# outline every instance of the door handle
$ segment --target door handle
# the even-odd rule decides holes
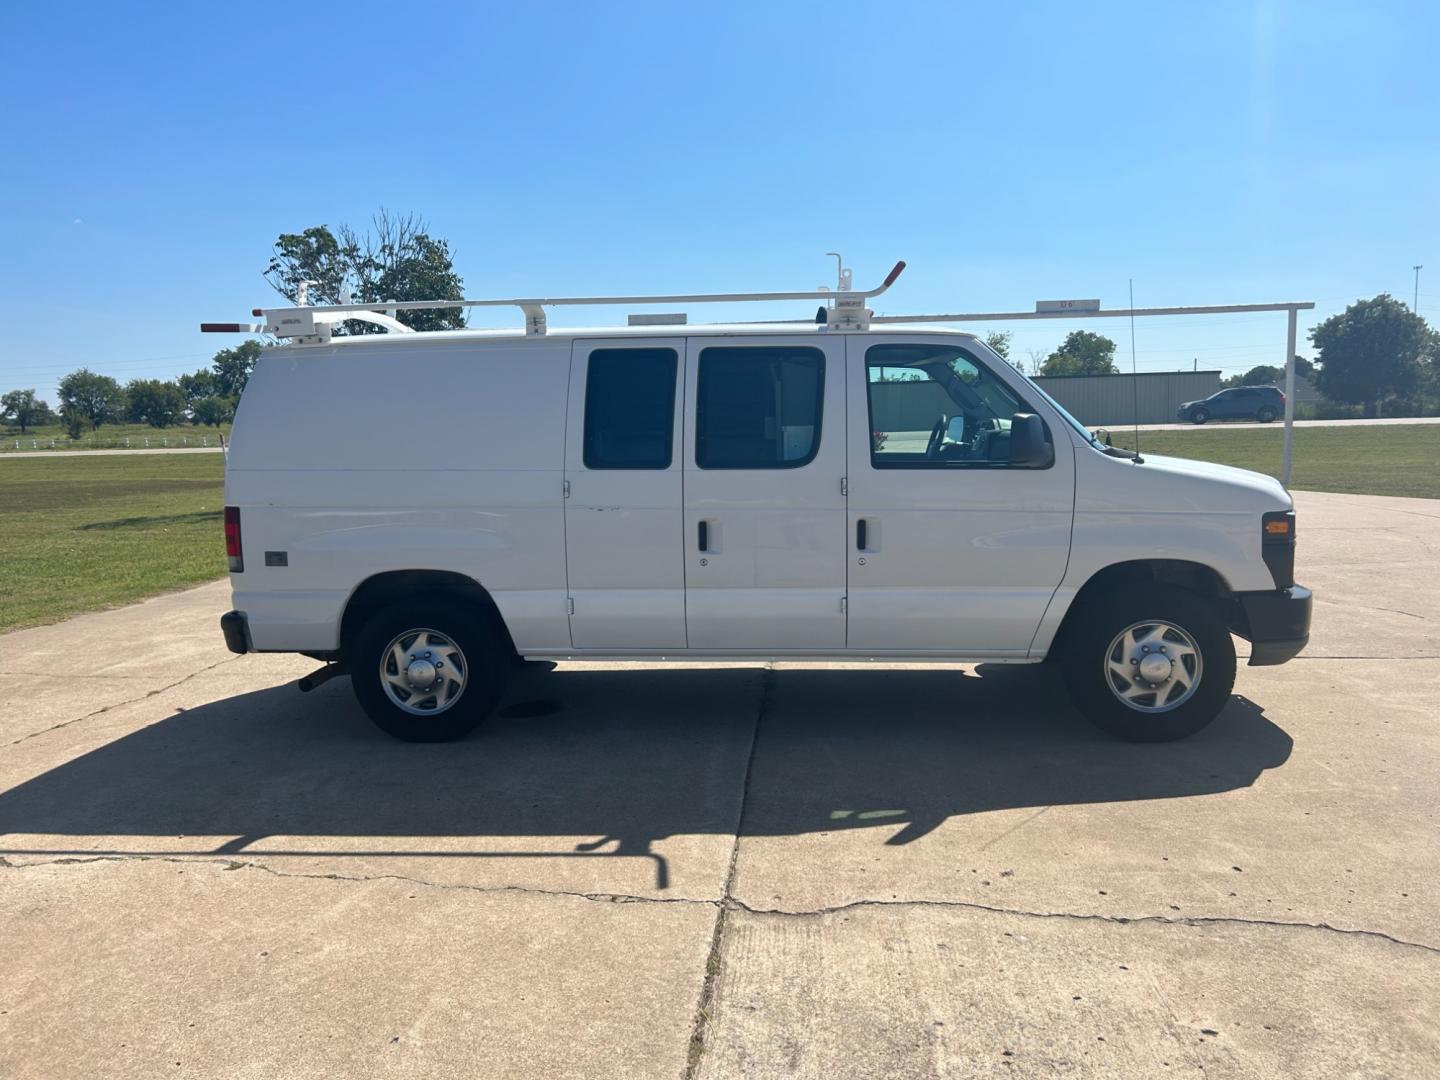
[[[867,536],[868,532],[866,519],[860,517],[856,524],[856,542],[857,550],[864,551],[867,546]]]
[[[701,520],[698,524],[698,550],[706,553],[709,549],[709,525],[707,521]]]

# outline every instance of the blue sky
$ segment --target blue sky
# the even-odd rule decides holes
[[[1031,309],[1036,298],[1094,297],[1124,307],[1130,277],[1141,306],[1316,299],[1318,318],[1383,290],[1410,301],[1414,263],[1422,263],[1420,313],[1440,322],[1440,8],[1432,3],[1004,4],[565,4],[125,5],[10,1],[0,7],[0,97],[7,123],[0,165],[0,389],[34,385],[49,397],[60,374],[83,365],[126,379],[192,370],[233,339],[198,334],[198,321],[236,319],[276,298],[259,276],[277,234],[321,223],[364,223],[377,207],[420,212],[451,243],[469,296],[808,288],[833,280],[827,250],[841,250],[866,286],[904,257],[910,270],[876,308],[882,312]],[[1284,357],[1284,315],[1140,321],[1139,368],[1217,367],[1233,371]],[[1050,349],[1070,325],[1017,324],[1015,355]],[[1081,322],[1115,338],[1128,365],[1128,328],[1118,322]],[[757,314],[734,308],[692,313],[692,320]],[[596,321],[562,309],[554,324]],[[810,313],[766,308],[769,318]]]

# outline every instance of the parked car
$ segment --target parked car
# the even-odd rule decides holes
[[[347,673],[362,707],[383,730],[408,741],[462,737],[495,707],[518,660],[625,659],[683,664],[698,659],[936,660],[1016,664],[1059,663],[1078,707],[1099,726],[1125,739],[1160,742],[1197,732],[1227,704],[1236,671],[1232,632],[1251,642],[1250,665],[1282,664],[1307,643],[1312,595],[1293,581],[1295,523],[1292,499],[1274,479],[1251,471],[1108,448],[975,335],[923,325],[875,325],[842,296],[813,323],[549,330],[531,301],[525,330],[411,333],[389,316],[355,309],[295,308],[264,312],[266,331],[296,338],[261,355],[238,407],[226,469],[226,538],[235,607],[220,622],[232,651],[298,652],[328,663],[300,686]],[[363,316],[393,332],[330,338],[336,319]]]
[[[1202,425],[1212,419],[1241,419],[1269,423],[1284,414],[1285,396],[1279,388],[1271,386],[1247,386],[1225,389],[1202,400],[1183,403],[1177,411],[1177,419]]]

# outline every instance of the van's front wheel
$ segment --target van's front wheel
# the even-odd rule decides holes
[[[437,742],[458,739],[469,733],[494,709],[503,691],[510,664],[489,621],[458,605],[438,601],[430,603],[401,603],[377,611],[363,626],[348,654],[352,683],[357,699],[375,724],[392,736],[408,742]]]
[[[1172,587],[1152,587],[1134,595],[1112,595],[1086,604],[1067,636],[1062,659],[1067,684],[1078,707],[1095,725],[1124,740],[1144,742],[1162,742],[1184,738],[1206,727],[1223,708],[1233,687],[1236,663],[1233,642],[1217,611],[1201,597]]]

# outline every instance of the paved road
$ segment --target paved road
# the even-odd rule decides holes
[[[1322,427],[1351,427],[1405,425],[1427,425],[1440,424],[1440,417],[1422,418],[1382,418],[1343,420],[1297,420],[1292,423],[1295,428]],[[1185,431],[1202,430],[1263,429],[1283,429],[1283,423],[1278,421],[1267,424],[1252,422],[1212,421],[1202,426],[1191,423],[1141,424],[1140,431],[1177,430]],[[1111,431],[1133,430],[1133,425],[1109,425]]]
[[[411,747],[381,737],[360,714],[343,679],[301,696],[290,683],[310,661],[225,653],[215,624],[228,596],[218,584],[0,639],[0,1077],[819,1077],[1400,1077],[1440,1076],[1440,731],[1436,726],[1439,502],[1299,493],[1302,577],[1319,596],[1313,645],[1281,669],[1241,669],[1236,697],[1213,728],[1186,743],[1146,748],[1111,742],[1082,724],[1044,669],[569,664],[522,678],[498,719],[463,744]]]

